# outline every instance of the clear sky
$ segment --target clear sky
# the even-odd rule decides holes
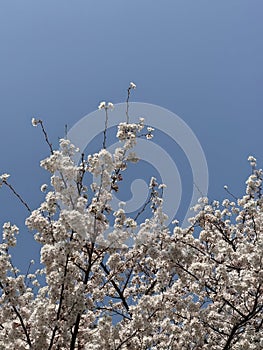
[[[0,110],[1,125],[0,132],[0,172],[9,172],[12,176],[10,180],[32,208],[36,208],[43,197],[38,187],[49,178],[39,166],[39,160],[48,155],[48,149],[39,130],[31,127],[31,118],[35,116],[43,119],[51,139],[56,147],[58,138],[64,136],[64,125],[72,126],[81,118],[96,109],[99,102],[105,99],[116,103],[123,102],[126,97],[126,88],[131,80],[138,85],[132,101],[152,103],[165,108],[179,115],[193,131],[199,140],[205,153],[209,170],[209,198],[222,199],[225,195],[223,187],[226,183],[235,195],[240,195],[244,188],[244,182],[250,171],[246,157],[253,154],[261,167],[263,159],[262,148],[262,127],[263,41],[262,0],[222,0],[218,1],[204,0],[135,0],[131,1],[115,0],[79,0],[75,1],[63,0],[0,0]],[[27,212],[7,190],[2,188],[0,194],[0,224],[8,220],[22,226]],[[23,264],[35,254],[31,234],[22,228],[21,248],[15,257]]]

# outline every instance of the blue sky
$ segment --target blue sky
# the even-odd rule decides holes
[[[39,1],[33,0],[2,0],[0,4],[0,115],[1,119],[0,140],[0,172],[9,172],[12,176],[10,180],[18,191],[34,209],[38,206],[43,196],[39,190],[40,185],[49,178],[39,166],[39,160],[49,155],[40,131],[31,126],[31,117],[36,116],[43,119],[55,147],[59,137],[64,136],[64,125],[72,126],[81,118],[96,109],[99,102],[105,99],[116,103],[123,102],[126,97],[126,88],[131,80],[138,85],[132,101],[151,103],[166,108],[180,116],[196,134],[206,155],[210,176],[209,198],[222,199],[225,195],[223,187],[226,183],[235,195],[240,195],[244,188],[244,182],[250,171],[247,160],[248,155],[253,154],[262,166],[262,122],[263,46],[262,39],[263,25],[262,18],[263,4],[262,0],[167,0],[163,1],[141,0],[126,1],[52,0]],[[27,212],[7,190],[2,188],[0,194],[0,224],[8,220],[21,226],[21,248],[16,253],[16,260],[24,266],[26,259],[30,260],[36,247],[32,242],[32,236],[22,227]]]

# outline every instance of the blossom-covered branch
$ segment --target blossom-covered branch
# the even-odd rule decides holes
[[[25,276],[11,262],[10,248],[17,245],[16,236],[19,232],[18,228],[10,223],[4,223],[0,249],[0,349],[42,349],[127,350],[183,350],[211,349],[218,350],[262,349],[263,276],[262,271],[263,221],[262,170],[258,169],[255,157],[249,157],[251,172],[246,184],[245,195],[239,198],[226,199],[221,203],[202,197],[194,208],[195,214],[187,228],[181,228],[179,224],[167,227],[167,216],[163,211],[165,185],[158,183],[156,178],[151,178],[148,198],[132,218],[125,211],[125,203],[120,202],[117,210],[112,209],[112,196],[125,180],[125,171],[131,162],[135,163],[139,160],[133,149],[139,136],[151,139],[153,130],[150,126],[144,133],[144,120],[140,118],[136,124],[129,121],[129,101],[131,92],[136,86],[132,82],[128,88],[126,120],[118,126],[117,135],[120,145],[111,153],[107,148],[108,109],[114,109],[111,103],[102,102],[99,108],[105,111],[105,126],[101,151],[86,156],[82,153],[80,165],[74,162],[78,149],[66,139],[60,139],[60,150],[53,149],[41,120],[32,119],[33,126],[40,124],[50,149],[50,156],[41,161],[41,166],[50,173],[50,184],[41,186],[46,198],[33,212],[7,181],[9,175],[3,174],[0,178],[0,185],[7,185],[30,213],[25,223],[40,246],[40,267],[31,273],[32,265]],[[86,181],[90,173],[95,180],[90,184]],[[143,220],[141,215],[147,212],[147,218]],[[132,239],[133,245],[127,244]]]

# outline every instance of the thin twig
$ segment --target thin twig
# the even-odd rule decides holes
[[[238,200],[238,199],[234,194],[230,192],[227,186],[224,186],[224,190],[231,196],[236,200]]]
[[[126,107],[126,122],[128,125],[129,121],[129,102],[131,91],[131,87],[129,86],[128,90],[127,88],[127,92]]]
[[[106,140],[107,136],[108,120],[108,107],[105,107],[105,124],[103,136],[103,149],[106,149]]]
[[[31,214],[32,211],[28,205],[23,199],[16,191],[13,187],[13,186],[8,183],[7,181],[3,181],[3,182],[14,194],[21,202],[27,209]]]
[[[26,326],[21,315],[16,307],[17,306],[13,306],[13,309],[19,320],[25,334],[27,341],[28,344],[31,350],[32,347],[32,344],[30,339],[29,334],[27,330]]]
[[[126,122],[128,125],[129,121],[129,101],[131,93],[131,90],[136,88],[136,85],[132,82],[130,82],[130,84],[127,90],[126,108]]]
[[[48,135],[44,127],[43,122],[42,120],[39,120],[39,124],[41,125],[42,131],[45,137],[46,142],[48,145],[50,149],[51,154],[53,154],[54,153],[52,145],[48,138]]]
[[[68,127],[66,123],[65,125],[65,139],[67,139],[68,135]]]

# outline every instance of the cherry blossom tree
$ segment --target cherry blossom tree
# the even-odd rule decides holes
[[[98,153],[86,156],[82,154],[80,164],[75,164],[74,157],[79,150],[66,139],[60,139],[60,150],[53,149],[41,120],[33,118],[32,124],[42,129],[50,151],[50,156],[41,161],[41,166],[51,174],[50,184],[44,184],[40,189],[46,194],[44,202],[32,212],[27,204],[14,189],[7,173],[1,176],[1,186],[8,186],[30,213],[25,223],[41,246],[40,267],[33,272],[33,261],[29,272],[24,276],[13,264],[9,249],[15,246],[19,229],[15,224],[5,223],[0,248],[0,349],[53,349],[119,350],[158,349],[210,349],[217,350],[263,349],[262,329],[263,277],[262,263],[263,225],[262,170],[257,168],[256,159],[249,157],[252,172],[247,181],[245,194],[242,198],[226,199],[221,203],[201,198],[194,209],[196,213],[185,229],[175,222],[172,227],[165,224],[167,217],[162,209],[164,185],[152,177],[149,187],[149,196],[143,208],[132,218],[125,213],[125,204],[120,201],[118,210],[114,211],[111,206],[112,194],[119,189],[129,163],[139,161],[133,149],[138,137],[152,138],[152,127],[145,130],[143,118],[136,123],[129,123],[128,106],[131,91],[136,87],[132,82],[128,89],[126,121],[119,125],[117,135],[121,145],[111,154],[106,147],[108,114],[113,107],[112,103],[102,102],[99,107],[105,115],[105,125],[102,148]],[[138,224],[141,212],[149,209],[150,214],[147,219]],[[90,184],[86,182],[86,174],[92,174],[96,180]],[[132,239],[133,245],[126,243]]]

